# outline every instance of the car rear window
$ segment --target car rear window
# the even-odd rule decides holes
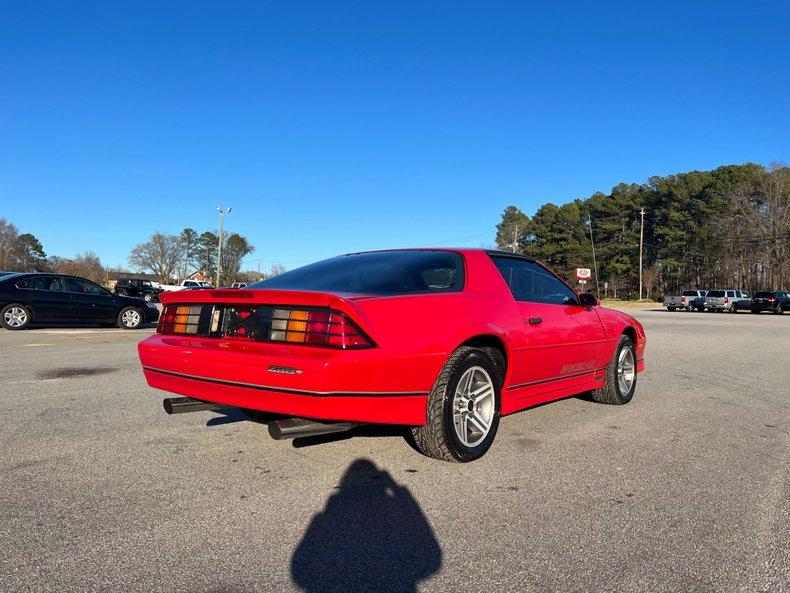
[[[681,296],[694,296],[694,297],[698,296],[698,295],[697,291],[693,290],[686,290],[684,291],[683,291]]]
[[[709,297],[719,298],[725,296],[725,291],[721,290],[713,290],[708,292],[706,296]]]
[[[404,250],[394,251],[371,252],[345,255],[311,264],[250,285],[246,288],[298,290],[355,293],[389,296],[405,294],[458,291],[463,288],[464,269],[461,255],[454,252],[435,250]]]
[[[754,294],[754,298],[767,298],[775,295],[774,294],[773,292],[758,292]]]

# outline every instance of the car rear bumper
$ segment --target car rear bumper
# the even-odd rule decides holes
[[[752,310],[759,311],[772,311],[778,309],[778,303],[763,302],[758,303],[752,303],[750,307]]]
[[[144,366],[145,378],[151,387],[205,401],[224,405],[313,419],[411,425],[424,425],[426,417],[427,394],[419,394],[331,393],[326,394],[311,392],[287,391],[273,387],[238,383],[196,376],[189,376]]]
[[[388,352],[380,348],[349,350],[257,342],[253,341],[154,334],[138,344],[138,352],[148,384],[155,388],[218,404],[316,419],[411,425],[425,424],[427,396],[445,359],[441,354],[415,356]]]

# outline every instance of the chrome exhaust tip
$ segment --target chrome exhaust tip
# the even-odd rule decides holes
[[[163,399],[163,406],[165,411],[168,415],[202,411],[215,411],[229,408],[227,406],[206,402],[187,397],[176,397],[172,398],[167,398]]]
[[[286,418],[268,422],[268,430],[271,437],[276,440],[280,440],[321,435],[345,431],[353,428],[359,425],[359,423],[349,422],[325,422],[317,421],[301,418]]]

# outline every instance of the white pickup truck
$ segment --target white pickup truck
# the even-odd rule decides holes
[[[704,302],[707,291],[703,290],[683,290],[681,295],[664,296],[663,305],[670,311],[674,311],[677,309],[683,309],[687,311],[704,311]]]
[[[172,285],[160,284],[159,287],[166,291],[177,291],[185,289],[209,289],[214,288],[210,282],[186,279],[177,285]]]

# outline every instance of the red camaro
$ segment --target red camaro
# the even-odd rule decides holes
[[[602,308],[591,294],[578,294],[547,267],[528,257],[502,252],[471,249],[413,249],[350,254],[312,264],[237,290],[181,291],[161,295],[165,308],[155,334],[139,343],[139,354],[149,386],[186,396],[164,400],[169,413],[234,406],[269,422],[269,431],[276,437],[316,434],[349,428],[359,422],[409,425],[418,446],[426,455],[450,461],[470,461],[484,455],[496,435],[500,416],[589,390],[596,401],[614,404],[629,403],[635,391],[637,374],[644,369],[645,333],[640,323],[626,314]]]

